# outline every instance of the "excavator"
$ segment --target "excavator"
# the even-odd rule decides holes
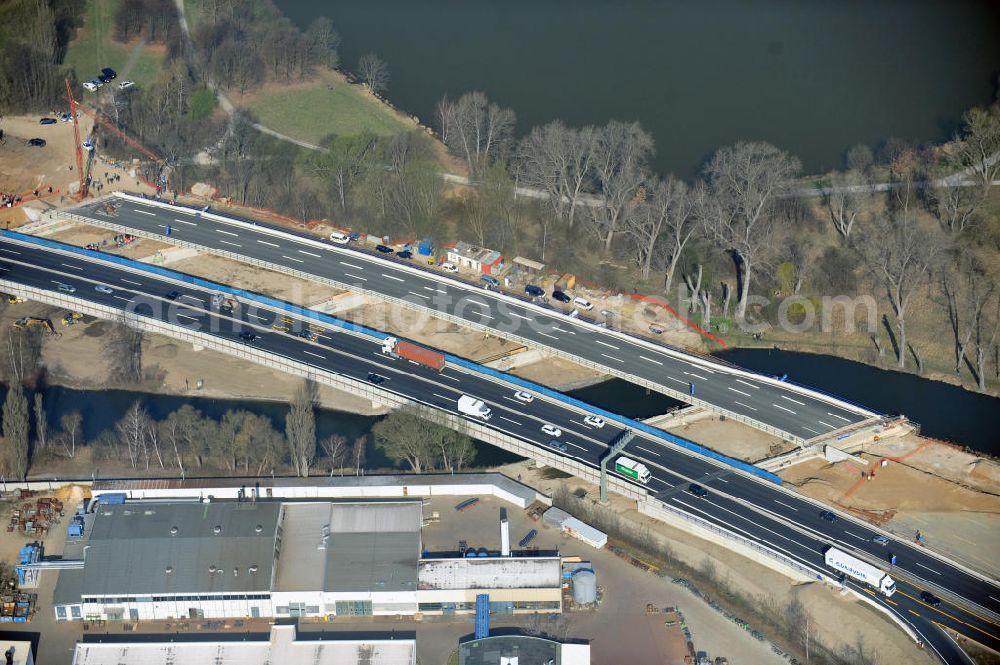
[[[68,312],[61,320],[62,325],[66,326],[70,326],[75,324],[82,318],[82,314],[78,312]]]
[[[60,336],[60,333],[57,332],[50,320],[34,317],[23,317],[13,322],[13,327],[18,330],[27,329],[34,327],[40,327],[53,336]]]
[[[0,298],[6,298],[8,304],[17,304],[22,303],[26,301],[24,297],[4,293],[0,294]]]

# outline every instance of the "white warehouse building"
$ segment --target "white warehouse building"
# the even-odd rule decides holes
[[[418,500],[346,502],[314,501],[288,502],[268,501],[199,502],[142,501],[115,505],[99,504],[82,547],[82,568],[61,570],[53,599],[57,620],[138,620],[267,617],[310,617],[474,613],[476,594],[489,594],[493,613],[553,612],[561,610],[560,559],[556,557],[421,558],[422,503]]]

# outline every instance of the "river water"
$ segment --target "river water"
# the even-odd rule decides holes
[[[916,142],[938,141],[951,135],[965,108],[990,101],[1000,62],[1000,4],[986,0],[842,0],[835,2],[776,0],[694,2],[686,0],[343,0],[324,4],[312,0],[276,0],[277,7],[303,28],[318,15],[330,16],[342,36],[341,58],[346,69],[354,69],[361,54],[374,51],[388,63],[391,77],[387,96],[398,106],[430,123],[437,99],[476,89],[517,112],[519,133],[559,117],[571,125],[602,124],[611,119],[638,120],[654,134],[657,146],[656,171],[689,177],[717,147],[742,139],[765,139],[800,156],[809,174],[841,166],[845,149],[860,142],[875,146],[890,136]]]

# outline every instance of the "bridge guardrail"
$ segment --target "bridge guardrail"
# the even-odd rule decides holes
[[[260,294],[231,287],[129,259],[68,245],[45,239],[9,231],[0,231],[0,236],[6,237],[64,252],[96,258],[131,269],[194,285],[206,290],[223,292],[248,301],[257,301],[273,309],[284,311],[357,334],[368,336],[381,341],[390,335],[376,330]],[[714,452],[704,447],[638,421],[599,408],[532,382],[494,370],[447,353],[446,360],[455,365],[480,374],[543,394],[550,398],[586,412],[596,413],[621,425],[650,435],[679,447],[778,484],[782,482],[780,477],[757,467]]]

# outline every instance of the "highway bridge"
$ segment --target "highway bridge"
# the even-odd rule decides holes
[[[584,424],[584,415],[601,410],[567,400],[539,386],[533,386],[534,401],[526,404],[513,398],[514,390],[533,387],[522,380],[507,382],[468,363],[451,363],[440,373],[380,354],[380,338],[353,325],[285,303],[246,296],[230,315],[211,307],[213,293],[236,291],[161,268],[9,232],[0,232],[0,290],[137,325],[319,380],[330,377],[349,382],[362,394],[381,394],[387,403],[413,402],[448,419],[453,427],[486,434],[480,438],[590,479],[610,441],[627,427],[638,432],[623,452],[646,463],[653,475],[646,487],[619,476],[612,487],[653,509],[670,510],[754,544],[781,560],[805,578],[818,579],[832,574],[824,567],[822,551],[831,543],[889,571],[897,580],[898,592],[890,598],[870,597],[949,663],[968,663],[960,648],[934,624],[947,626],[994,649],[1000,649],[1000,584],[842,513],[833,522],[820,517],[825,506],[728,465],[672,444],[669,437],[639,431],[639,424],[617,416],[601,429]],[[495,413],[488,423],[468,420],[456,411],[457,398],[465,393],[485,400]],[[547,445],[552,437],[540,431],[543,423],[560,427],[567,450],[563,454]],[[938,607],[921,600],[920,592],[929,590],[944,600]],[[687,490],[693,481],[709,490],[703,498]],[[890,536],[890,544],[882,547],[873,540],[878,535]],[[367,380],[371,372],[386,379],[376,386]],[[253,330],[257,337],[248,343],[238,335]],[[858,593],[871,595],[867,589],[847,584]],[[897,555],[894,567],[887,564],[888,553]]]
[[[710,410],[802,445],[832,439],[844,432],[879,423],[880,414],[847,401],[685,351],[663,345],[567,315],[572,309],[561,310],[507,294],[495,292],[405,260],[395,259],[317,239],[315,235],[300,233],[133,195],[117,193],[111,197],[54,213],[58,217],[194,248],[291,275],[366,294],[525,344]]]

